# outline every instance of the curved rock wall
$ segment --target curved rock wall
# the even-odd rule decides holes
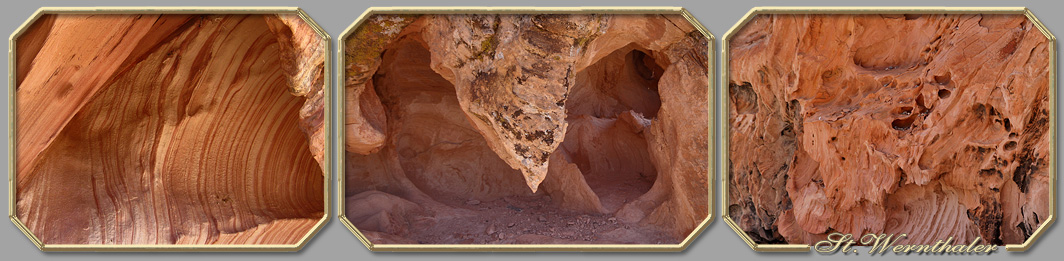
[[[324,211],[322,159],[322,54],[321,38],[303,24],[290,26],[299,17],[262,15],[44,15],[18,40],[17,141],[17,211],[19,219],[45,244],[295,244],[322,218]],[[315,55],[299,52],[317,50]]]

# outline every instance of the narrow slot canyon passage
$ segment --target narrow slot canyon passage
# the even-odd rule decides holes
[[[45,244],[125,245],[218,244],[296,244],[324,217],[325,178],[314,146],[324,142],[315,138],[316,125],[300,115],[303,109],[311,118],[322,113],[323,99],[310,97],[324,86],[291,86],[292,76],[306,69],[310,75],[321,68],[292,67],[290,72],[283,68],[306,56],[285,52],[314,50],[292,47],[303,43],[321,50],[320,39],[297,15],[46,15],[19,39],[18,61],[32,60],[32,68],[19,68],[18,103],[17,213],[19,220]],[[318,43],[293,41],[293,35],[316,39]],[[293,89],[305,88],[305,95],[296,95]]]
[[[678,60],[663,51],[648,50],[645,43],[612,44],[581,60],[566,58],[505,58],[524,55],[544,42],[531,38],[522,23],[545,17],[520,15],[442,16],[377,16],[348,38],[346,115],[345,214],[347,219],[374,244],[678,244],[696,224],[668,225],[666,204],[697,213],[686,201],[706,201],[694,193],[694,199],[680,198],[672,183],[687,179],[664,177],[656,164],[672,156],[658,153],[667,148],[650,143],[652,129],[663,106],[658,89],[669,65]],[[478,30],[497,26],[492,32],[466,39],[441,38],[437,26],[479,22]],[[527,179],[528,170],[513,166],[515,161],[521,164],[545,163],[544,178],[538,185]],[[551,100],[526,88],[564,88],[560,100]],[[698,78],[680,84],[675,71],[671,83],[697,89]],[[544,144],[554,147],[545,154],[530,153]],[[550,122],[559,122],[565,131],[553,133]],[[697,49],[699,38],[691,37],[687,47]],[[495,64],[472,70],[491,58]],[[526,44],[531,45],[521,51],[509,50]],[[547,107],[536,107],[540,101],[550,102]],[[509,36],[507,29],[525,33]],[[679,41],[688,35],[675,35],[673,41]],[[666,25],[664,18],[651,24]],[[522,42],[505,45],[506,39]],[[469,55],[455,62],[450,58]],[[517,154],[517,160],[504,159]]]

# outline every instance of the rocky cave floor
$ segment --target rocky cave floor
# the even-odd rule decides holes
[[[491,201],[452,199],[440,200],[447,205],[462,210],[472,216],[436,217],[423,217],[411,224],[409,238],[419,243],[468,244],[603,244],[644,243],[656,244],[679,243],[667,235],[653,229],[624,224],[610,214],[589,214],[561,209],[554,205],[548,195],[535,195],[531,196],[511,196]],[[608,201],[626,202],[623,197],[636,198],[638,193],[627,193],[630,195],[608,194],[610,198],[602,198]]]

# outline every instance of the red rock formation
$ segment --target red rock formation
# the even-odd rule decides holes
[[[908,243],[929,243],[952,236],[962,243],[981,236],[990,243],[1021,244],[1049,214],[1049,101],[1049,41],[1024,15],[758,15],[730,39],[729,54],[730,131],[729,214],[757,243],[812,243],[828,233],[909,233]]]
[[[310,150],[320,167],[324,169],[325,133],[324,122],[325,90],[324,76],[326,51],[324,39],[296,14],[283,14],[281,15],[269,15],[263,16],[269,28],[277,38],[280,55],[281,66],[288,80],[289,92],[293,95],[305,98],[302,106],[299,111],[300,126],[309,136]]]
[[[293,15],[88,15],[64,14],[43,16],[17,39],[17,216],[44,244],[295,244],[323,217],[322,124],[323,40]]]
[[[419,242],[424,243],[677,243],[690,233],[708,214],[708,51],[706,39],[680,15],[373,15],[363,22],[346,40],[346,171],[347,217],[375,243]]]

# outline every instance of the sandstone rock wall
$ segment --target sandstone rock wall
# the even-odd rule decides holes
[[[17,216],[44,244],[295,244],[323,217],[322,126],[322,74],[324,49],[320,38],[295,16],[249,15],[87,15],[63,14],[43,16],[17,40]]]
[[[1022,15],[950,15],[759,15],[734,35],[729,44],[730,141],[729,182],[730,215],[757,243],[813,243],[831,232],[854,233],[908,233],[910,243],[928,243],[951,236],[961,243],[978,238],[999,244],[1021,244],[1049,215],[1049,114],[1049,40]]]

